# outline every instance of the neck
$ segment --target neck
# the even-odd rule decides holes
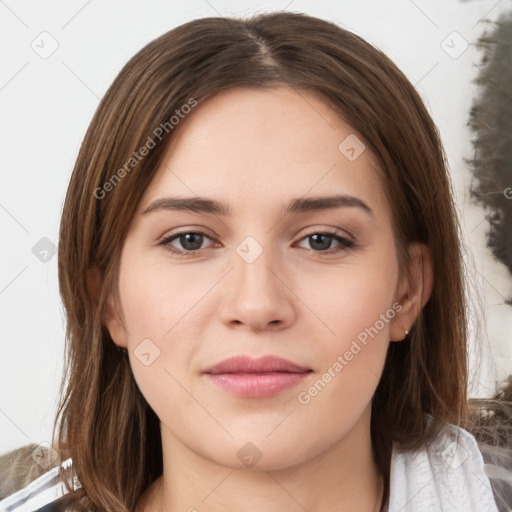
[[[137,510],[141,512],[175,512],[179,511],[196,512],[229,512],[243,510],[258,512],[275,512],[285,510],[296,512],[313,512],[344,511],[379,512],[384,491],[384,480],[377,467],[372,454],[368,410],[350,432],[334,445],[299,464],[288,467],[284,464],[275,470],[240,469],[224,466],[191,451],[164,427],[162,427],[162,443],[164,459],[163,475],[153,483],[140,500]]]

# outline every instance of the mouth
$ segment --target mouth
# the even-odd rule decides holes
[[[299,385],[313,370],[276,356],[266,356],[258,359],[254,359],[248,356],[236,356],[225,360],[216,365],[205,370],[204,373],[211,382],[225,391],[236,396],[258,398],[270,397],[286,389]]]

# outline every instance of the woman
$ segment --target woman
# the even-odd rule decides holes
[[[62,216],[59,249],[59,284],[67,316],[68,376],[57,423],[60,459],[77,476],[61,503],[68,510],[148,511],[207,510],[316,511],[497,510],[475,438],[463,428],[468,418],[464,286],[457,222],[442,146],[436,128],[413,86],[385,55],[355,35],[318,18],[282,12],[245,19],[207,18],[189,22],[152,41],[128,62],[105,95],[88,129],[70,182]],[[25,492],[3,506],[15,511],[31,492]],[[46,474],[45,487],[55,486],[58,469]]]

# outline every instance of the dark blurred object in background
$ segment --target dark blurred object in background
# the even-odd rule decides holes
[[[487,213],[486,217],[490,224],[487,245],[498,260],[505,265],[512,275],[512,12],[501,16],[497,22],[489,22],[493,27],[492,33],[484,32],[476,46],[484,52],[480,66],[476,65],[480,72],[475,82],[480,88],[480,95],[473,103],[468,124],[475,137],[472,141],[474,149],[474,158],[466,160],[474,176],[470,195],[476,199],[478,204],[482,204]],[[505,302],[512,306],[512,297]]]

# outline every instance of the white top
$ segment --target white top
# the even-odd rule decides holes
[[[408,453],[400,453],[396,446],[393,447],[390,472],[390,491],[389,512],[499,512],[496,506],[489,480],[484,471],[484,462],[475,439],[471,434],[459,427],[448,424],[442,435],[427,447],[419,451]],[[60,499],[67,491],[58,478],[59,466],[46,473],[24,488],[0,502],[0,512],[31,512]],[[81,485],[72,473],[71,459],[67,459],[61,466],[68,478],[72,481],[75,489]]]
[[[484,470],[484,461],[474,437],[467,431],[454,425],[447,425],[446,430],[429,446],[417,452],[401,453],[394,447],[392,454],[390,473],[390,491],[389,512],[498,512],[489,479]]]

